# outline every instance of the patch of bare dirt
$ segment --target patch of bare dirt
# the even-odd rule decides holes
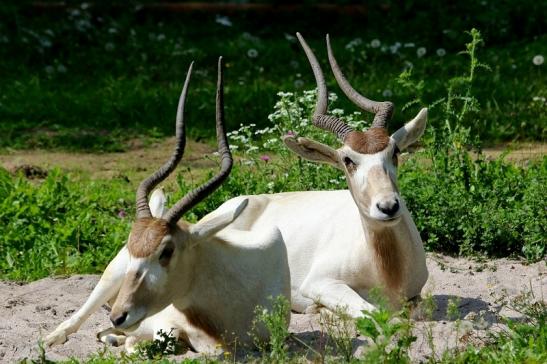
[[[53,152],[40,150],[16,151],[6,154],[0,155],[0,166],[15,173],[24,166],[46,171],[56,167],[64,171],[81,173],[90,177],[107,179],[122,176],[131,176],[138,180],[143,179],[167,161],[174,148],[175,138],[173,137],[151,146],[135,145],[135,149],[120,153],[111,153],[97,154],[93,153]],[[204,143],[200,143],[189,140],[186,145],[184,156],[178,168],[182,170],[190,167],[194,170],[215,167],[216,163],[205,157],[215,152],[214,147]]]
[[[437,307],[430,319],[419,318],[415,319],[415,333],[418,338],[412,348],[412,357],[417,361],[427,358],[432,353],[427,341],[427,332],[431,331],[437,353],[468,343],[480,344],[485,335],[498,327],[498,314],[508,317],[518,318],[518,314],[501,305],[500,297],[506,295],[510,299],[531,288],[541,300],[547,289],[547,271],[545,261],[528,265],[521,262],[507,259],[491,260],[486,263],[477,263],[467,259],[428,254],[427,261],[430,277],[422,293],[431,296]],[[49,278],[23,285],[11,282],[0,282],[0,362],[11,363],[24,358],[37,358],[38,339],[51,331],[82,305],[98,280],[98,276],[88,275],[79,275],[64,279]],[[65,344],[47,349],[47,359],[58,360],[72,357],[84,358],[104,348],[96,339],[96,333],[110,326],[107,308],[103,307],[89,318],[77,333],[71,335]],[[298,339],[316,350],[321,350],[321,328],[318,314],[292,314],[290,330]],[[365,338],[357,336],[354,340],[354,355],[360,355],[367,346]],[[458,305],[459,317],[453,317],[446,311],[451,301]],[[310,348],[291,342],[291,349],[310,354]],[[195,357],[195,353],[188,353],[176,359],[190,356]],[[461,319],[459,333],[457,333],[457,318]],[[118,353],[121,349],[109,347],[108,350]]]

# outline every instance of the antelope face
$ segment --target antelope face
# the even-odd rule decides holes
[[[400,216],[400,199],[396,178],[397,155],[399,151],[394,140],[390,138],[385,129],[379,128],[372,128],[365,132],[352,132],[347,135],[344,146],[336,151],[344,171],[349,188],[362,216],[382,222],[396,221]]]
[[[146,317],[166,307],[172,300],[170,287],[172,278],[172,271],[176,268],[177,256],[183,249],[183,245],[174,238],[181,235],[180,229],[171,227],[166,220],[155,218],[141,218],[135,222],[128,240],[127,247],[130,254],[130,261],[122,285],[112,309],[110,318],[114,326],[120,328],[128,328],[138,323]]]

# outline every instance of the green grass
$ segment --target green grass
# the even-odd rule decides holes
[[[437,128],[430,126],[423,140],[425,150],[412,156],[401,168],[399,184],[428,250],[453,254],[498,256],[520,256],[533,261],[546,257],[545,230],[547,218],[547,198],[543,192],[547,179],[547,157],[526,166],[513,165],[503,160],[488,161],[479,151],[476,157],[467,150],[478,145],[477,138],[464,123],[481,113],[475,94],[475,83],[481,69],[486,67],[478,58],[478,47],[481,43],[481,34],[473,29],[469,34],[471,40],[466,44],[467,68],[463,75],[450,78],[444,97],[433,105],[444,125]],[[123,244],[133,215],[133,197],[135,187],[122,178],[96,181],[74,180],[55,170],[42,183],[34,184],[0,169],[0,253],[4,259],[0,260],[0,277],[7,279],[31,280],[54,274],[67,274],[79,272],[100,272]],[[230,198],[241,195],[317,189],[322,190],[346,188],[346,182],[342,174],[331,167],[302,161],[284,147],[280,137],[290,131],[335,146],[334,135],[319,130],[310,123],[315,103],[315,92],[309,91],[302,93],[281,92],[269,118],[277,127],[260,129],[256,124],[244,125],[229,134],[231,145],[237,152],[237,161],[231,174],[222,187],[190,211],[185,218],[194,222]],[[361,128],[366,124],[359,113],[347,114],[338,107],[336,95],[330,95],[333,113],[354,127]],[[424,101],[419,91],[425,82],[416,82],[413,76],[405,73],[398,80],[406,89],[417,91],[417,97],[409,109],[414,111]],[[177,183],[180,189],[171,196],[176,201],[203,181],[183,178],[179,173]]]
[[[0,14],[6,22],[0,22],[0,81],[2,88],[0,103],[0,148],[58,148],[72,150],[117,151],[126,149],[129,141],[135,138],[151,139],[172,135],[176,103],[188,64],[193,60],[197,61],[188,102],[188,124],[193,138],[210,137],[214,114],[215,60],[220,54],[226,58],[226,112],[229,129],[251,122],[263,127],[271,124],[267,118],[279,90],[298,91],[314,87],[312,74],[302,51],[294,38],[294,31],[303,31],[327,71],[324,33],[337,29],[332,35],[334,50],[346,74],[356,87],[375,99],[391,99],[400,106],[419,96],[425,104],[430,104],[439,98],[454,73],[460,73],[465,66],[465,58],[457,54],[464,36],[463,30],[482,25],[487,33],[483,61],[491,65],[493,71],[481,75],[475,84],[475,94],[482,107],[475,119],[465,121],[485,141],[491,143],[510,140],[544,140],[547,127],[545,65],[537,66],[531,62],[535,55],[547,55],[547,39],[535,24],[534,16],[527,15],[527,25],[510,17],[523,9],[512,3],[493,5],[488,19],[478,16],[475,25],[461,19],[461,25],[449,11],[468,13],[467,4],[451,9],[427,5],[437,18],[445,19],[446,25],[419,23],[425,15],[421,2],[415,1],[415,15],[397,23],[396,17],[410,9],[392,9],[394,18],[379,26],[372,5],[365,30],[357,18],[330,22],[320,17],[301,17],[296,14],[264,28],[259,18],[231,15],[233,26],[227,27],[216,22],[214,14],[199,14],[193,17],[117,12],[108,8],[73,8],[55,13],[35,15],[16,7],[0,6]],[[412,67],[414,76],[425,83],[419,95],[397,83],[397,75]],[[517,22],[521,33],[503,34],[495,31],[496,25],[505,24],[508,32]],[[410,117],[410,112],[398,107],[394,128]],[[430,113],[431,126],[443,125],[436,113]],[[312,23],[323,19],[331,26],[318,27]],[[419,58],[416,50],[422,46],[427,53]],[[536,1],[527,7],[541,13]],[[339,104],[348,111],[352,106],[345,100]],[[332,77],[327,76],[332,90],[336,90]],[[375,48],[374,38],[379,40],[380,46]]]

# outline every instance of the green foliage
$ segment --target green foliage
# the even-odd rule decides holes
[[[82,184],[70,180],[66,175],[54,169],[41,184],[34,184],[21,177],[11,177],[7,171],[0,169],[0,260],[0,275],[3,279],[30,280],[41,278],[49,275],[77,273],[98,273],[103,271],[105,266],[122,246],[129,230],[129,220],[118,216],[126,211],[129,216],[133,206],[129,198],[131,194],[124,181],[116,180],[105,182],[94,181]]]
[[[470,345],[460,351],[446,351],[438,362],[443,363],[486,363],[490,364],[505,363],[543,363],[547,361],[547,305],[542,297],[535,297],[532,290],[521,294],[509,302],[504,302],[508,307],[522,315],[522,319],[514,320],[505,318],[504,321],[507,326],[507,330],[502,330],[493,334],[485,346],[478,347]]]
[[[53,14],[23,10],[17,6],[0,5],[0,81],[2,85],[0,104],[0,148],[60,148],[72,150],[115,151],[126,149],[134,138],[150,139],[172,135],[177,98],[187,66],[193,59],[197,63],[190,89],[186,119],[193,137],[210,137],[214,118],[215,58],[222,54],[226,60],[226,116],[230,128],[253,122],[262,127],[271,126],[266,117],[279,90],[301,90],[303,86],[313,84],[309,66],[293,35],[295,31],[305,29],[307,38],[325,65],[323,23],[316,17],[300,16],[265,27],[263,22],[235,16],[227,18],[203,14],[163,16],[140,12],[125,4],[127,11],[122,12],[103,6],[81,3]],[[428,83],[419,95],[425,103],[432,104],[443,91],[452,74],[461,69],[461,58],[454,52],[462,37],[462,24],[470,21],[468,14],[480,14],[489,31],[491,48],[484,56],[492,66],[492,74],[475,85],[475,92],[480,95],[484,105],[478,121],[466,120],[466,124],[488,141],[522,139],[544,140],[547,127],[544,65],[533,65],[533,56],[547,54],[543,25],[527,31],[524,38],[522,20],[508,22],[518,25],[519,32],[511,33],[509,25],[501,20],[527,10],[526,25],[541,14],[540,2],[527,0],[525,5],[507,2],[488,4],[488,11],[470,1],[454,3],[449,7],[428,2],[419,4],[421,11],[413,11],[414,3],[390,5],[389,16],[368,17],[366,31],[354,22],[340,21],[333,47],[346,74],[355,86],[366,85],[367,95],[374,99],[389,98],[400,105],[419,96],[395,81],[393,77],[404,69]],[[432,11],[438,21],[432,24],[424,9]],[[404,109],[399,120],[409,117],[411,110]],[[431,123],[436,126],[443,122],[432,115]],[[371,29],[376,18],[381,19],[376,31]],[[466,16],[456,17],[453,11],[460,11]],[[343,100],[342,107],[347,108],[351,103]],[[374,5],[366,11],[380,11]],[[334,89],[332,78],[327,76],[330,86]],[[227,19],[232,26],[221,25]],[[405,20],[396,22],[397,14]],[[306,22],[322,24],[312,26]]]
[[[372,341],[372,346],[366,351],[362,361],[365,363],[410,363],[409,351],[411,344],[417,339],[412,334],[412,327],[408,309],[404,309],[396,313],[389,311],[385,302],[378,298],[378,310],[368,313],[362,318],[357,319],[356,324],[359,333]]]
[[[255,311],[255,319],[253,322],[253,328],[256,333],[260,326],[264,326],[269,334],[269,341],[266,346],[256,337],[255,344],[262,352],[266,362],[283,363],[288,360],[288,349],[286,342],[289,336],[288,327],[288,315],[290,311],[290,302],[283,296],[274,297],[269,298],[272,300],[272,309],[268,310],[262,307],[257,307]]]
[[[134,356],[142,360],[147,360],[160,359],[165,356],[175,354],[180,350],[180,345],[177,338],[172,334],[172,329],[169,333],[162,330],[161,329],[158,333],[159,338],[140,344],[137,349]]]
[[[475,117],[478,103],[471,91],[477,76],[476,46],[481,42],[479,32],[471,32],[472,40],[466,49],[471,62],[467,72],[448,84],[447,97],[435,103],[432,114],[444,119],[444,128],[429,127],[425,140],[425,151],[412,155],[401,167],[399,185],[428,250],[468,255],[479,254],[502,256],[518,255],[535,261],[545,256],[545,229],[547,218],[547,198],[542,191],[547,182],[547,156],[541,162],[518,166],[503,159],[489,160],[478,151],[472,154],[467,149],[478,143],[463,120]],[[13,177],[0,169],[0,275],[7,279],[32,280],[53,274],[100,273],[122,245],[129,231],[130,219],[122,216],[133,216],[133,188],[122,179],[103,181],[75,181],[58,171],[53,171],[43,182],[36,184],[19,177]],[[228,181],[216,192],[187,214],[187,220],[195,221],[216,208],[229,198],[244,194],[254,194],[304,190],[321,190],[347,188],[344,176],[332,167],[303,161],[285,148],[280,138],[288,133],[309,137],[333,146],[338,143],[333,136],[312,126],[310,121],[315,101],[314,91],[300,93],[282,92],[269,118],[275,126],[260,129],[253,123],[230,133],[231,143],[238,157]],[[330,94],[331,112],[357,128],[363,128],[365,124],[360,113],[345,114],[335,95]],[[416,89],[417,101],[424,86],[422,81],[415,83],[411,74],[405,73],[400,80],[408,89]],[[181,188],[172,198],[176,199],[201,182],[179,176],[178,183]]]
[[[342,308],[340,308],[334,312],[323,310],[320,313],[319,321],[322,331],[326,332],[326,341],[325,345],[326,349],[332,349],[332,353],[327,353],[333,355],[340,355],[346,362],[350,362],[353,357],[353,341],[355,329],[355,324],[352,317],[347,314]]]
[[[522,167],[504,161],[503,155],[495,161],[487,160],[480,150],[478,141],[464,121],[478,117],[479,102],[472,92],[479,68],[490,69],[477,59],[477,48],[482,41],[479,31],[473,29],[470,33],[471,39],[463,53],[469,56],[469,69],[464,75],[452,78],[448,84],[446,97],[435,102],[431,109],[437,110],[444,122],[441,128],[429,128],[424,156],[431,161],[430,165],[418,163],[416,157],[403,166],[400,181],[403,194],[429,249],[467,255],[477,253],[493,256],[521,255],[532,260],[541,259],[545,254],[545,223],[547,219],[547,199],[540,189],[547,181],[547,157],[542,162]],[[419,91],[423,88],[422,81],[413,83],[408,74],[402,74],[401,81],[409,88]],[[472,148],[476,149],[475,154],[469,152]]]

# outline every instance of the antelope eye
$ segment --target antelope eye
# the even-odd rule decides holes
[[[174,248],[171,246],[166,246],[161,253],[159,258],[159,262],[161,266],[166,267],[169,263],[172,256],[174,252]]]
[[[399,165],[398,164],[398,156],[400,152],[399,148],[396,146],[395,146],[392,157],[392,161],[395,166]]]
[[[355,163],[350,158],[346,156],[346,157],[343,158],[343,160],[344,164],[348,167],[351,166],[355,166]]]

